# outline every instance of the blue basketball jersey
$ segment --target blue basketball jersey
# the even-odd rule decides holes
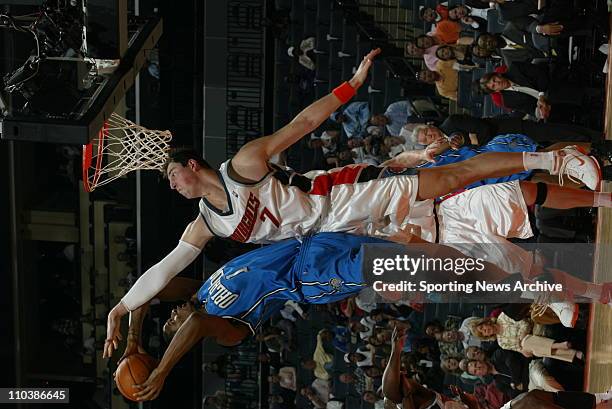
[[[233,259],[208,278],[197,293],[197,298],[204,306],[208,314],[237,320],[247,325],[253,331],[263,322],[282,309],[286,301],[291,300],[301,303],[324,304],[340,300],[360,291],[366,285],[361,270],[362,254],[360,245],[370,243],[388,243],[384,240],[341,233],[320,233],[313,236],[304,237],[301,241],[294,239],[287,239],[250,252]]]
[[[464,146],[457,150],[450,149],[435,157],[435,163],[427,163],[420,166],[421,168],[436,167],[463,161],[482,153],[491,152],[535,152],[539,146],[529,137],[521,134],[506,134],[497,136],[484,145],[479,147],[471,146]],[[464,188],[469,189],[489,184],[502,183],[517,180],[523,180],[531,176],[532,170],[527,170],[515,174],[503,177],[485,179],[471,184]]]

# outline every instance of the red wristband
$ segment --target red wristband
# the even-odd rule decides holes
[[[350,82],[344,82],[344,83],[337,87],[333,90],[333,93],[341,102],[343,104],[347,103],[355,94],[355,89],[348,83]]]

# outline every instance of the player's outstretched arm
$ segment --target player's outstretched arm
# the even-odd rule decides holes
[[[174,277],[197,258],[204,246],[212,236],[201,217],[199,216],[187,226],[176,248],[158,263],[147,270],[137,281],[117,305],[109,312],[107,320],[107,336],[102,357],[108,357],[112,356],[113,351],[117,349],[119,341],[123,339],[120,333],[120,325],[121,317],[143,305],[160,293],[170,281]]]
[[[126,347],[123,354],[119,360],[119,362],[128,356],[137,353],[144,353],[145,351],[142,347],[140,336],[141,336],[142,324],[149,308],[149,301],[135,310],[129,313],[129,322],[128,333],[126,343]]]
[[[272,156],[282,152],[298,141],[305,135],[313,131],[344,103],[333,93],[330,94],[316,101],[302,111],[288,124],[273,134],[255,140],[243,146],[232,160],[232,168],[240,175],[256,181],[268,173],[267,163]],[[382,51],[376,48],[366,55],[349,83],[352,88],[356,90],[363,85],[367,77],[368,72],[372,64],[372,60]]]
[[[391,345],[392,346],[391,353],[383,374],[382,381],[383,395],[387,398],[396,403],[401,403],[403,398],[401,390],[401,360],[400,358],[406,337],[404,331],[395,327],[392,334]]]
[[[405,151],[386,161],[382,163],[382,166],[396,167],[413,168],[418,166],[428,161],[425,150],[408,150],[410,151]]]
[[[134,395],[140,400],[150,400],[154,399],[158,396],[162,389],[166,378],[172,369],[181,358],[198,342],[205,337],[211,337],[221,344],[230,346],[235,344],[243,339],[250,333],[246,328],[239,328],[235,326],[227,319],[209,315],[201,312],[193,312],[181,326],[173,337],[160,362],[157,368],[152,371],[148,379],[143,384],[135,386],[141,390]]]
[[[435,163],[435,156],[436,156],[450,149],[451,145],[445,140],[438,140],[433,142],[424,149],[422,150],[412,150],[403,152],[397,155],[393,158],[386,161],[382,164],[383,166],[400,167],[415,167],[427,162]]]
[[[160,293],[173,278],[196,259],[204,246],[212,236],[205,224],[201,216],[199,216],[187,226],[177,246],[163,259],[158,263],[147,270],[137,281],[122,299],[121,303],[129,310],[134,310]]]
[[[180,327],[172,339],[162,358],[158,367],[153,370],[145,382],[135,387],[140,390],[133,395],[140,401],[151,400],[156,398],[162,390],[165,380],[171,370],[182,357],[198,342],[207,335],[206,315],[195,312],[194,311]]]

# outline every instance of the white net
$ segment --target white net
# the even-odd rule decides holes
[[[100,132],[99,137],[87,145],[83,145],[83,182],[86,191],[91,192],[96,188],[112,181],[134,170],[162,170],[169,150],[172,136],[169,131],[150,130],[134,123],[118,115],[113,113]]]

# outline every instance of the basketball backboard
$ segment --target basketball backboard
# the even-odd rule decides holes
[[[77,29],[82,33],[83,40],[80,49],[74,51],[74,46],[65,51],[59,47],[43,54],[40,49],[19,69],[4,78],[4,96],[5,113],[0,119],[0,135],[1,139],[69,144],[86,144],[96,136],[133,83],[140,69],[145,65],[147,51],[153,49],[162,34],[162,21],[157,17],[127,17],[126,0],[117,0],[113,2],[87,1],[83,10],[76,8],[66,11],[61,17],[68,16],[77,22],[83,15],[83,25]],[[27,30],[39,21],[32,22],[15,17],[11,23],[16,22]],[[30,30],[34,36],[41,30]]]

